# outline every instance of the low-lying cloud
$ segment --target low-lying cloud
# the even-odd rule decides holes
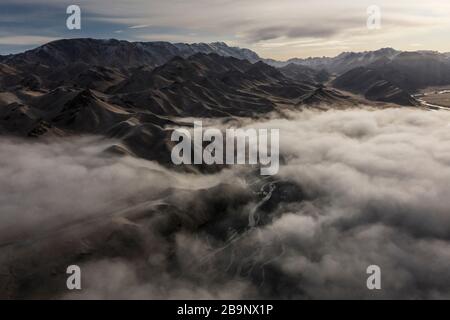
[[[6,297],[36,297],[101,299],[120,298],[144,299],[149,298],[276,298],[299,299],[338,298],[450,298],[450,292],[450,213],[450,142],[450,114],[446,112],[430,112],[405,108],[380,110],[308,111],[291,113],[286,119],[275,119],[245,124],[254,128],[279,128],[282,163],[277,177],[262,178],[254,169],[237,166],[210,175],[178,173],[151,162],[125,157],[114,157],[102,151],[114,142],[90,138],[44,143],[28,143],[5,140],[0,144],[1,165],[0,227],[1,231],[0,262],[9,282],[0,281]],[[70,264],[81,265],[83,290],[74,294],[65,288],[65,268]],[[366,286],[366,268],[373,264],[381,266],[382,291],[369,291]]]

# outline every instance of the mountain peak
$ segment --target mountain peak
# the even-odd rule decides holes
[[[119,68],[138,67],[144,65],[148,65],[154,67],[164,64],[172,58],[178,56],[185,58],[197,53],[214,53],[219,55],[232,57],[243,60],[248,60],[252,63],[261,60],[257,54],[251,50],[232,47],[223,42],[189,44],[181,43],[173,43],[160,41],[152,42],[129,42],[124,40],[108,39],[76,38],[71,39],[62,39],[53,41],[31,50],[22,53],[4,57],[2,61],[14,63],[20,61],[23,63],[37,63],[48,66],[65,66],[80,62],[85,64]]]
[[[213,45],[225,47],[231,47],[229,46],[224,42],[212,42],[211,45]]]

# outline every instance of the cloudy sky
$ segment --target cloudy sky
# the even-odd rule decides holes
[[[390,47],[403,50],[420,50],[429,49],[445,52],[450,51],[450,41],[444,41],[450,33],[450,2],[446,0],[400,0],[396,1],[378,0],[341,1],[329,0],[173,0],[168,1],[154,0],[103,0],[95,1],[79,0],[75,1],[47,0],[0,0],[0,54],[19,52],[55,39],[77,37],[112,38],[136,41],[165,40],[175,42],[204,42],[223,41],[229,44],[253,49],[262,56],[268,58],[285,59],[293,57],[332,56],[344,51],[359,51]],[[72,4],[80,5],[82,12],[82,29],[69,31],[66,27],[66,7]],[[367,8],[371,5],[378,5],[381,10],[381,28],[373,31],[367,28]]]

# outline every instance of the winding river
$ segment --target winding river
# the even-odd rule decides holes
[[[450,90],[443,90],[437,92],[427,93],[415,94],[411,95],[413,98],[420,102],[421,105],[426,108],[430,110],[449,110],[450,112],[450,107],[443,106],[426,102],[423,98],[424,97],[425,97],[432,94],[446,94],[450,93]]]

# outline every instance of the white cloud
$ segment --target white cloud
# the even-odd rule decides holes
[[[17,36],[8,36],[0,37],[0,44],[3,45],[41,45],[58,39],[60,38],[54,37],[39,36],[29,35],[19,35]]]
[[[133,25],[135,26],[130,26],[129,29],[137,29],[146,28],[150,26],[151,25]]]
[[[0,145],[0,178],[3,182],[0,195],[1,227],[0,265],[2,273],[38,265],[40,269],[32,271],[37,283],[46,283],[44,291],[59,293],[59,277],[48,274],[52,270],[64,270],[61,265],[78,262],[77,257],[83,256],[84,292],[66,298],[393,298],[449,298],[450,220],[448,213],[450,202],[448,183],[450,179],[450,112],[432,112],[410,108],[378,110],[357,109],[321,112],[310,110],[288,114],[289,118],[258,121],[244,120],[248,127],[280,129],[280,151],[284,161],[274,182],[276,187],[267,203],[259,193],[269,181],[261,180],[246,168],[236,167],[211,175],[176,173],[144,160],[106,157],[100,152],[112,142],[85,138],[43,144],[4,140]],[[366,289],[366,267],[372,264],[380,265],[382,272],[382,292],[373,292]],[[250,214],[257,221],[256,228],[249,227]]]

